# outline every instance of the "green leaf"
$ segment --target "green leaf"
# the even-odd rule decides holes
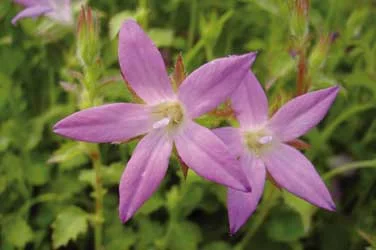
[[[151,198],[147,200],[143,206],[139,209],[138,213],[144,214],[147,215],[157,210],[163,206],[165,202],[164,200],[159,193],[155,193]]]
[[[7,185],[7,180],[6,176],[0,175],[0,194],[6,189]]]
[[[118,185],[120,180],[121,175],[124,169],[124,164],[120,163],[114,163],[109,166],[104,166],[101,168],[102,182],[105,185]],[[80,171],[79,179],[80,181],[88,183],[94,187],[95,183],[95,170],[93,169],[85,169]]]
[[[29,242],[33,239],[33,234],[32,230],[25,220],[21,217],[16,217],[8,218],[7,222],[3,225],[2,230],[3,228],[2,232],[5,240],[16,247],[21,248],[22,248]]]
[[[135,17],[136,13],[131,11],[123,11],[119,13],[118,13],[112,17],[109,23],[109,29],[110,39],[114,39],[117,35],[120,30],[121,26],[126,19],[133,18]]]
[[[182,222],[181,222],[173,224],[172,227],[171,234],[170,234],[168,243],[169,249],[190,250],[198,249],[198,245],[201,241],[202,240],[200,228],[199,226],[193,223],[186,221]]]
[[[213,242],[208,244],[204,246],[202,250],[231,250],[233,249],[231,245],[225,242],[219,241],[215,242]]]
[[[31,164],[27,166],[26,165],[25,171],[26,175],[25,176],[29,183],[35,186],[40,186],[45,184],[49,181],[50,171],[50,166],[40,163],[38,164]]]
[[[283,192],[283,197],[286,204],[293,209],[300,215],[304,228],[304,232],[307,233],[310,229],[312,217],[315,213],[317,210],[317,208],[309,203],[303,200],[288,192]]]
[[[72,169],[81,165],[87,162],[88,158],[85,152],[85,149],[83,148],[81,143],[73,142],[68,142],[64,144],[58,149],[58,150],[54,152],[52,156],[48,161],[48,163],[60,163],[60,167],[65,170],[67,170]]]
[[[299,239],[304,236],[305,232],[304,231],[304,227],[300,217],[295,211],[287,207],[280,207],[279,210],[275,209],[271,212],[271,216],[266,226],[266,230],[268,237],[274,240],[282,242],[288,242],[295,241]]]
[[[67,245],[70,240],[76,240],[79,234],[85,234],[88,228],[88,214],[80,208],[73,206],[68,208],[63,210],[58,215],[56,219],[52,225],[53,230],[52,239],[54,248],[56,248]]]
[[[150,37],[156,45],[156,46],[161,47],[171,47],[173,43],[174,39],[174,34],[172,30],[170,29],[152,28],[154,29],[150,29],[148,33]]]

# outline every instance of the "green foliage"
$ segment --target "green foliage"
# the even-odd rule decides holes
[[[162,0],[120,1],[97,0],[87,1],[97,14],[100,26],[98,42],[94,52],[85,62],[91,66],[83,69],[77,55],[77,36],[75,27],[63,27],[45,17],[21,21],[16,27],[10,24],[11,19],[21,8],[11,1],[0,1],[0,249],[92,249],[95,244],[95,225],[101,225],[104,249],[195,249],[212,250],[245,249],[272,250],[333,249],[355,250],[376,248],[376,174],[375,169],[376,149],[376,29],[375,8],[373,0],[350,1],[312,0],[307,25],[292,15],[293,8],[283,0]],[[182,53],[187,72],[191,72],[200,65],[214,58],[256,50],[260,53],[252,69],[267,91],[272,112],[296,94],[298,56],[294,55],[301,38],[307,38],[304,43],[311,90],[339,84],[342,89],[329,114],[319,126],[311,130],[303,139],[312,146],[303,153],[311,160],[330,188],[337,206],[337,213],[326,212],[284,191],[280,192],[268,183],[261,204],[249,220],[236,235],[229,237],[226,207],[226,189],[204,180],[190,170],[185,181],[176,158],[172,157],[167,175],[156,193],[147,201],[130,221],[123,225],[118,218],[118,183],[125,166],[137,144],[137,140],[122,145],[93,145],[62,138],[52,133],[52,126],[56,121],[81,108],[112,102],[130,102],[135,100],[123,82],[117,60],[117,36],[121,23],[128,17],[136,19],[160,48],[168,69],[172,68],[178,53]],[[235,120],[208,114],[197,119],[199,123],[212,128],[228,124],[236,124]],[[97,216],[95,198],[103,197],[102,216]],[[322,44],[322,38],[338,33],[337,38],[329,44]],[[96,192],[98,170],[101,174],[102,189]],[[76,3],[74,14],[77,20],[80,5]]]
[[[53,230],[52,239],[53,244],[54,248],[58,248],[62,246],[67,245],[70,240],[76,240],[80,234],[86,233],[88,226],[88,214],[80,208],[72,206],[64,209],[63,211],[58,214],[56,219],[52,225]]]

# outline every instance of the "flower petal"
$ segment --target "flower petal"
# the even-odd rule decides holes
[[[72,9],[71,5],[70,0],[54,0],[49,2],[50,6],[55,10],[53,12],[48,14],[48,16],[57,21],[64,24],[72,24],[73,22],[73,16]]]
[[[295,149],[287,145],[281,143],[276,145],[273,149],[263,155],[264,162],[268,171],[279,186],[317,206],[331,211],[335,210],[335,205],[328,190],[313,166],[309,160],[305,158],[305,156]]]
[[[54,127],[54,132],[60,135],[77,140],[89,142],[102,143],[118,141],[124,141],[147,132],[152,128],[152,121],[150,116],[148,107],[143,105],[124,103],[116,103],[92,108],[77,112],[65,118],[57,123]]]
[[[119,215],[122,221],[126,222],[137,210],[156,190],[166,173],[173,143],[168,138],[162,129],[158,130],[155,130],[143,138],[139,143],[133,153],[121,178],[119,189],[120,202],[119,209]]]
[[[276,135],[281,141],[285,142],[290,141],[304,134],[322,120],[328,111],[334,100],[339,90],[338,86],[312,92],[295,98],[286,104],[272,117],[268,126]]]
[[[233,158],[232,156],[224,143],[208,129],[197,124],[189,120],[185,126],[175,138],[175,142],[178,153],[185,164],[193,170],[199,175],[207,179],[227,186],[239,190],[246,191],[250,191],[250,185],[241,169],[240,165],[234,156]]]
[[[185,104],[188,114],[192,118],[197,117],[213,109],[222,102],[237,88],[248,71],[256,56],[256,53],[250,53],[242,56],[232,56],[225,58],[216,59],[202,66],[187,77],[180,87],[178,94],[179,99]]]
[[[236,158],[243,154],[244,150],[241,134],[239,129],[231,127],[220,127],[222,128],[213,129],[212,132],[221,139],[230,150],[230,153]]]
[[[240,85],[234,92],[231,98],[232,106],[235,112],[237,118],[240,123],[241,127],[249,127],[256,126],[262,124],[266,122],[268,118],[268,103],[267,98],[263,89],[261,85],[253,73],[249,72],[245,77],[243,81]]]
[[[259,159],[253,157],[249,154],[244,154],[240,159],[244,172],[246,173],[252,186],[252,191],[247,193],[239,191],[232,189],[228,189],[227,203],[228,207],[228,212],[230,228],[230,233],[235,234],[238,230],[248,219],[253,213],[255,211],[260,199],[263,192],[266,175],[266,171],[263,162]]]
[[[174,99],[175,95],[166,71],[166,68],[161,55],[151,40],[134,20],[127,20],[121,27],[119,38],[119,59],[120,65],[123,75],[136,93],[145,101],[149,104],[155,104],[168,99]]]
[[[43,6],[39,5],[35,6],[26,8],[17,14],[11,21],[14,26],[16,24],[18,20],[25,18],[31,17],[35,17],[51,12],[53,9],[48,6]]]

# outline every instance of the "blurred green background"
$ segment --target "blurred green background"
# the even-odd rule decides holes
[[[376,2],[371,0],[322,0],[312,0],[303,30],[296,22],[296,2],[292,0],[93,0],[88,2],[98,17],[100,28],[100,53],[98,59],[98,74],[94,83],[99,102],[132,101],[132,96],[121,78],[117,57],[117,32],[123,19],[134,17],[149,34],[160,49],[167,65],[172,70],[177,55],[181,51],[188,72],[217,57],[257,50],[259,55],[252,69],[267,91],[272,108],[276,108],[295,95],[300,62],[305,61],[305,80],[311,90],[338,84],[342,89],[331,111],[322,123],[302,138],[312,146],[304,152],[314,164],[330,188],[338,208],[336,213],[327,212],[316,208],[284,191],[280,191],[268,182],[262,202],[256,212],[237,234],[231,237],[228,233],[225,188],[203,180],[190,171],[185,182],[177,160],[172,158],[167,176],[158,190],[130,221],[123,225],[118,218],[118,183],[125,164],[137,142],[118,145],[100,145],[102,182],[104,186],[103,205],[103,218],[95,217],[95,172],[92,167],[87,145],[53,135],[51,128],[56,121],[84,106],[82,94],[82,83],[85,73],[76,55],[76,27],[64,27],[44,17],[22,21],[16,26],[11,25],[11,19],[21,8],[8,0],[1,0],[0,6],[0,249],[94,249],[94,224],[103,222],[103,249],[139,249],[226,250],[230,249],[285,250],[346,250],[376,249],[376,17]],[[207,115],[199,121],[211,128],[228,123],[227,119]],[[76,2],[74,14],[76,21],[80,7]]]

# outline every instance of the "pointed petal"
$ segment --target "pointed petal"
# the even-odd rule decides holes
[[[242,167],[248,178],[252,186],[252,191],[247,193],[239,191],[232,189],[228,189],[227,203],[228,207],[228,213],[230,228],[230,233],[235,234],[238,230],[248,219],[253,213],[255,211],[260,199],[263,192],[266,175],[266,171],[263,162],[259,159],[253,157],[249,154],[244,154],[240,159]]]
[[[230,153],[236,158],[243,154],[244,150],[243,142],[242,141],[242,137],[239,129],[231,127],[223,127],[221,128],[213,129],[212,132],[221,139],[230,150]]]
[[[260,125],[266,122],[268,118],[268,103],[267,98],[263,89],[261,85],[253,73],[249,72],[245,77],[243,81],[233,94],[231,98],[232,106],[235,112],[237,118],[240,123],[241,127],[250,127]]]
[[[338,86],[312,92],[295,98],[286,104],[272,117],[268,126],[276,135],[281,141],[285,142],[293,140],[304,134],[322,120],[328,111],[334,100],[339,90]]]
[[[179,88],[178,98],[185,104],[188,114],[192,118],[197,117],[213,109],[222,102],[237,88],[248,71],[256,56],[256,53],[251,53],[241,56],[233,56],[214,60],[202,66],[187,77]]]
[[[277,144],[273,149],[266,153],[263,157],[267,170],[271,175],[278,185],[305,200],[317,206],[331,211],[335,210],[335,205],[328,190],[313,166],[309,160],[305,158],[305,156],[295,149],[285,144]]]
[[[167,74],[166,68],[160,53],[151,40],[134,20],[127,20],[121,28],[119,38],[119,51],[118,49],[120,66],[124,77],[133,89],[143,100],[149,104],[155,104],[165,100],[171,99],[175,98],[170,81]]]
[[[134,215],[137,210],[156,190],[167,171],[169,159],[172,149],[172,140],[169,140],[163,130],[155,130],[144,137],[137,146],[122,175],[119,187],[120,204],[119,207],[119,215],[122,221],[125,222]]]
[[[150,116],[148,107],[143,105],[124,103],[116,103],[92,108],[77,112],[65,118],[57,123],[54,127],[54,132],[58,134],[72,139],[89,142],[102,143],[118,141],[125,141],[136,136],[141,135],[149,131],[152,126],[152,121]]]
[[[36,17],[47,13],[52,11],[52,10],[49,6],[45,6],[37,5],[38,6],[30,7],[26,8],[17,14],[11,21],[14,26],[16,24],[18,20],[25,18],[32,17]]]
[[[199,175],[207,179],[232,188],[244,191],[250,190],[250,185],[240,167],[240,165],[236,158],[232,156],[224,143],[208,129],[197,124],[189,120],[185,126],[175,138],[175,143],[178,153],[183,161],[193,170]]]

